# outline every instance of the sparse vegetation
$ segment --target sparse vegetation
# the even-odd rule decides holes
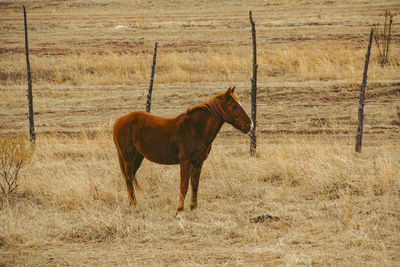
[[[7,196],[11,193],[17,188],[19,180],[19,175],[21,168],[28,164],[31,158],[33,151],[31,146],[27,140],[23,136],[11,137],[6,137],[0,136],[0,187],[2,196]]]
[[[375,33],[374,35],[375,43],[377,46],[379,54],[378,53],[379,59],[379,61],[381,64],[383,68],[385,64],[389,63],[389,51],[391,47],[390,48],[391,35],[393,20],[393,15],[391,15],[390,11],[386,10],[385,15],[384,23],[381,27],[379,23],[374,27],[375,29]]]
[[[35,123],[37,138],[32,163],[21,171],[21,181],[9,200],[1,202],[0,223],[0,265],[10,266],[77,265],[179,266],[196,265],[219,266],[300,265],[333,266],[360,265],[397,266],[400,261],[400,209],[400,167],[399,67],[400,57],[399,36],[393,27],[389,64],[379,67],[377,48],[373,44],[366,95],[363,148],[362,154],[354,153],[358,100],[368,35],[371,25],[388,9],[396,16],[400,11],[397,0],[373,1],[223,1],[127,1],[62,1],[22,1],[27,7],[33,81]],[[179,167],[156,165],[145,160],[137,175],[142,191],[138,193],[138,210],[129,207],[124,181],[120,172],[111,133],[112,125],[116,118],[133,110],[144,110],[154,43],[159,42],[151,112],[169,118],[236,84],[236,93],[246,109],[250,111],[251,37],[248,10],[252,10],[257,29],[258,65],[258,144],[256,157],[249,157],[249,139],[227,125],[223,127],[203,168],[199,192],[199,209],[191,213],[187,207],[182,221],[175,218],[179,184]],[[13,136],[28,130],[22,8],[19,2],[0,3],[0,137]]]

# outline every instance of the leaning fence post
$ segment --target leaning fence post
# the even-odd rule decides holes
[[[32,83],[30,65],[29,57],[28,40],[27,22],[26,15],[26,10],[24,4],[23,6],[24,18],[25,38],[25,50],[26,54],[27,72],[28,90],[27,88],[28,106],[29,125],[29,129],[30,137],[31,142],[35,143],[36,137],[35,129],[34,129],[33,108]]]
[[[257,105],[256,101],[257,89],[257,67],[258,69],[257,60],[256,35],[255,26],[252,16],[252,11],[249,11],[249,16],[252,29],[251,32],[252,32],[253,48],[253,76],[251,79],[252,88],[251,91],[251,118],[253,122],[253,127],[250,133],[250,155],[254,155],[256,151],[256,109]]]
[[[155,44],[154,51],[152,67],[151,72],[150,81],[150,85],[148,90],[146,106],[146,111],[149,112],[150,112],[151,104],[152,88],[153,88],[154,75],[156,62],[157,48],[158,44],[157,41]]]
[[[360,90],[360,98],[358,110],[358,125],[356,135],[356,142],[355,151],[357,152],[361,152],[362,142],[363,127],[364,113],[364,107],[365,89],[367,81],[367,74],[371,48],[373,35],[373,29],[372,27],[370,34],[370,36],[366,55],[365,56],[365,63],[364,67],[363,78]]]

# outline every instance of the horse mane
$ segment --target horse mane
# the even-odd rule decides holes
[[[204,102],[202,103],[197,105],[193,107],[188,108],[186,112],[186,114],[188,114],[189,115],[194,113],[199,110],[209,110],[209,108],[208,108],[206,103]]]
[[[221,118],[220,109],[215,100],[217,96],[214,97],[193,107],[187,109],[186,114],[189,115],[194,113],[197,111],[201,110],[205,110],[218,117],[219,118]]]

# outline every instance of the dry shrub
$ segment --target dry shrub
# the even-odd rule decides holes
[[[32,156],[33,152],[31,145],[25,137],[20,135],[16,137],[8,137],[0,136],[0,186],[3,195],[7,195],[13,192],[17,188],[18,184],[19,173],[21,169],[28,164]]]

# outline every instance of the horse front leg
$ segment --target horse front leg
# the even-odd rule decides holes
[[[180,194],[178,207],[175,215],[179,215],[184,209],[184,203],[186,194],[188,189],[188,185],[192,167],[192,165],[190,161],[185,161],[180,163],[180,173],[181,177],[180,184]]]
[[[197,200],[197,196],[199,181],[202,166],[203,162],[202,162],[199,164],[194,165],[191,171],[191,180],[192,196],[190,208],[192,210],[196,209],[198,205]]]

